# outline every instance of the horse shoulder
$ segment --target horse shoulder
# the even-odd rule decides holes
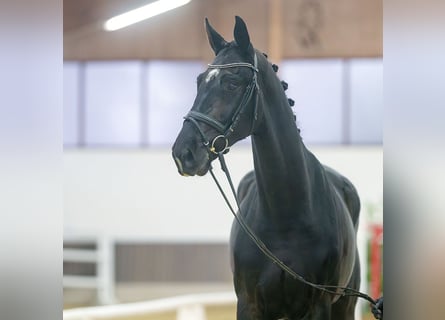
[[[355,187],[349,179],[339,173],[335,170],[325,165],[323,165],[324,170],[326,174],[326,177],[341,196],[350,214],[354,227],[357,227],[358,223],[360,208],[361,207],[360,200],[358,193]]]
[[[241,202],[246,196],[255,183],[256,182],[255,173],[253,170],[249,172],[241,179],[237,191],[237,196],[239,201]]]

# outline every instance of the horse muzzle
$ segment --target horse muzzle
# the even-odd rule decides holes
[[[196,175],[201,176],[205,175],[208,171],[210,167],[210,160],[207,152],[193,152],[191,149],[187,148],[180,150],[174,147],[173,149],[172,156],[175,162],[179,174],[183,176],[192,176]]]

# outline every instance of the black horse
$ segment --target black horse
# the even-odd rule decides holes
[[[356,233],[360,208],[360,202],[356,190],[349,180],[333,170],[322,165],[303,143],[282,84],[275,73],[276,67],[269,63],[266,56],[252,47],[245,22],[237,16],[234,31],[234,41],[228,42],[212,28],[206,18],[206,30],[210,44],[216,56],[214,62],[197,79],[197,96],[173,147],[172,153],[179,172],[182,176],[204,175],[208,172],[211,162],[236,142],[251,135],[254,163],[254,170],[243,178],[238,188],[241,215],[253,231],[278,258],[307,280],[317,284],[344,286],[358,289],[360,280],[360,270],[356,245]],[[235,221],[232,227],[230,242],[232,267],[237,298],[237,319],[354,319],[355,297],[343,296],[318,290],[291,277],[264,255]]]

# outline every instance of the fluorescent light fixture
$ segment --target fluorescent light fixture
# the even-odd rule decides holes
[[[184,5],[190,2],[192,0],[159,0],[149,4],[127,12],[116,16],[108,20],[104,24],[104,29],[108,31],[112,31],[120,29],[130,25],[147,19],[165,12],[176,8]]]

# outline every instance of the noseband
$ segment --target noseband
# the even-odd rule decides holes
[[[239,121],[240,116],[244,108],[247,106],[253,95],[254,91],[259,89],[257,79],[258,68],[257,67],[257,57],[254,53],[254,65],[244,62],[238,62],[219,65],[210,64],[207,66],[211,69],[223,69],[239,67],[246,67],[253,70],[253,75],[252,80],[247,87],[240,103],[232,115],[229,123],[225,124],[201,112],[192,110],[184,117],[185,121],[189,121],[196,127],[202,138],[204,146],[211,152],[215,154],[226,153],[229,151],[229,144],[228,137],[235,129]],[[203,122],[213,128],[220,133],[210,141],[206,136],[200,126],[199,122]],[[254,128],[253,123],[257,117],[257,107],[258,93],[255,97],[254,114],[251,127],[251,132]],[[220,139],[224,143],[217,143]]]

